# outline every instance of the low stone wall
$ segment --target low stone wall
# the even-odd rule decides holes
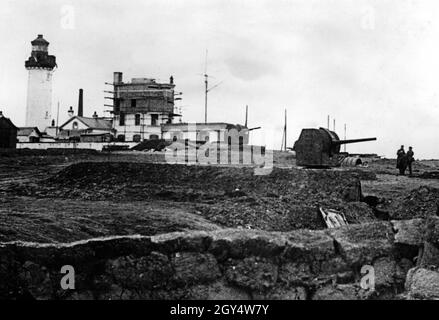
[[[108,145],[123,146],[128,146],[131,148],[138,144],[138,142],[40,142],[36,143],[26,142],[18,142],[16,148],[19,149],[33,149],[37,150],[54,149],[90,149],[100,151],[102,151],[103,147]]]
[[[370,223],[320,231],[298,230],[291,232],[266,232],[253,230],[231,229],[209,232],[179,232],[150,237],[142,236],[131,236],[96,239],[68,244],[50,245],[18,242],[0,243],[0,299],[34,298],[39,299],[358,299],[439,298],[439,274],[436,269],[439,257],[439,217],[426,220],[414,220]],[[60,273],[63,265],[73,266],[75,273],[75,290],[65,290],[61,288],[61,280],[67,275]],[[362,267],[374,272],[374,290],[362,288]]]
[[[23,149],[0,149],[0,157],[12,157],[35,156],[50,156],[80,154],[93,155],[98,154],[98,151],[93,149],[67,148],[59,148],[37,149],[33,149],[25,148]]]

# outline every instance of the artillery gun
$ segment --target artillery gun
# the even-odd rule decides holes
[[[298,139],[295,143],[293,149],[296,153],[296,163],[298,166],[313,167],[335,167],[340,166],[341,163],[349,154],[340,152],[340,146],[344,144],[356,143],[376,140],[376,138],[368,138],[344,140],[340,140],[337,134],[333,131],[323,128],[317,129],[303,129]]]

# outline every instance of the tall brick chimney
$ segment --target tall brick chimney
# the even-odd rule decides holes
[[[82,117],[83,115],[83,89],[79,89],[78,107],[78,116]]]

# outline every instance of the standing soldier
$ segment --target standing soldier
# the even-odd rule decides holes
[[[405,156],[405,154],[404,145],[401,145],[401,147],[397,152],[397,161],[396,168],[400,170],[400,173],[403,173],[401,172],[402,162],[404,161],[402,161]],[[405,172],[405,169],[404,170]]]
[[[407,152],[407,163],[409,170],[409,174],[411,177],[412,173],[412,164],[414,161],[414,153],[411,146],[410,146],[408,151]]]

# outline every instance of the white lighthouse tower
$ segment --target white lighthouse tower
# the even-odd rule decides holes
[[[25,63],[25,67],[29,71],[26,114],[26,126],[31,127],[38,127],[42,133],[50,124],[51,120],[52,88],[52,77],[54,69],[56,66],[56,57],[48,54],[48,50],[49,42],[44,39],[43,35],[39,35],[36,39],[31,42],[32,46],[32,50],[31,55]]]

